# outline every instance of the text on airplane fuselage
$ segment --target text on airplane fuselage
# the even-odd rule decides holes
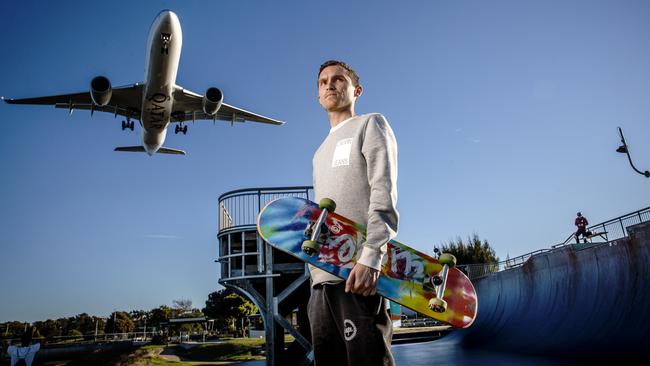
[[[148,101],[146,110],[149,116],[149,122],[151,127],[157,129],[162,129],[167,122],[166,111],[167,107],[166,102],[172,99],[168,95],[161,93],[155,93],[146,98]]]

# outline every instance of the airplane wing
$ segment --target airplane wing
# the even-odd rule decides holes
[[[104,106],[98,106],[93,104],[92,99],[89,92],[84,92],[51,96],[17,99],[8,99],[2,98],[7,104],[13,104],[53,105],[57,108],[63,108],[71,110],[78,109],[104,112],[139,120],[142,102],[143,84],[136,83],[132,85],[119,87],[112,89],[112,95],[108,104]]]
[[[232,123],[249,121],[277,125],[282,125],[284,122],[257,114],[246,110],[223,103],[216,114],[214,116],[204,113],[202,104],[203,96],[180,87],[176,86],[174,92],[174,104],[171,122],[182,122],[200,120],[217,120],[228,121]]]

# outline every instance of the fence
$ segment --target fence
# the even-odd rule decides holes
[[[645,208],[595,225],[587,227],[587,231],[591,232],[595,234],[600,234],[607,241],[615,240],[627,236],[627,227],[643,222],[650,221],[650,207]],[[555,245],[551,248],[558,248],[569,244],[575,240],[575,236],[572,232],[564,242]]]
[[[256,221],[260,211],[267,203],[278,198],[287,197],[313,198],[313,189],[309,186],[299,186],[295,187],[283,187],[242,189],[225,193],[219,197],[218,205],[219,215],[218,231],[219,247],[219,256],[217,260],[220,264],[220,281],[235,280],[257,277],[265,277],[269,274],[264,273],[265,253],[263,241],[258,236],[256,232]]]
[[[63,336],[33,337],[32,340],[35,343],[48,344],[52,345],[59,344],[70,344],[89,343],[102,342],[123,341],[127,340],[136,341],[146,341],[151,339],[155,335],[159,333],[155,331],[137,331],[139,332],[117,333],[98,333],[100,334],[91,333],[75,335]],[[20,344],[22,338],[18,337],[9,337],[5,338],[0,338],[10,344]]]
[[[458,265],[458,268],[466,274],[471,279],[472,279],[484,276],[490,273],[494,273],[521,265],[534,255],[549,251],[551,249],[542,249],[516,257],[507,259],[504,261],[492,263]]]
[[[626,227],[648,221],[650,221],[650,207],[645,208],[631,213],[596,225],[590,226],[587,230],[594,233],[601,232],[605,232],[604,236],[607,241],[619,239],[628,235]]]
[[[219,197],[219,234],[227,230],[234,230],[252,226],[254,227],[260,210],[269,202],[275,199],[289,196],[307,198],[313,197],[311,186],[298,186],[296,187],[242,189],[225,193]]]

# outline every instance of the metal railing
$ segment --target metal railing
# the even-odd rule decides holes
[[[500,262],[476,264],[457,265],[457,267],[467,275],[471,279],[481,277],[491,273],[494,273],[522,265],[531,257],[535,255],[549,251],[551,249],[541,249],[516,257],[507,259]]]
[[[150,331],[141,331],[118,333],[106,333],[102,332],[98,333],[90,333],[75,335],[71,335],[65,336],[61,335],[44,337],[33,337],[32,339],[33,343],[46,343],[51,345],[62,344],[91,343],[129,340],[138,341],[147,341],[160,332],[152,330]],[[18,344],[22,341],[20,337],[9,338],[1,338],[3,342],[6,341],[10,344]]]
[[[575,234],[571,233],[564,242],[552,246],[551,249],[541,249],[516,257],[507,259],[501,262],[478,264],[458,265],[458,268],[466,274],[471,279],[479,278],[488,274],[497,272],[522,265],[532,256],[550,251],[573,243],[575,239]],[[601,233],[602,237],[607,241],[619,239],[628,235],[627,231],[627,227],[644,222],[650,221],[650,206],[646,208],[594,225],[588,227],[587,230],[593,233]]]
[[[650,221],[650,206],[631,213],[597,224],[587,227],[587,231],[596,234],[600,234],[605,241],[615,240],[627,236],[627,227],[643,222]],[[564,241],[551,247],[554,248],[558,248],[572,243],[575,239],[575,233],[571,233]]]
[[[218,201],[219,211],[218,236],[219,242],[219,252],[217,260],[221,265],[220,282],[242,279],[263,278],[269,276],[264,271],[264,243],[256,234],[256,222],[260,211],[266,204],[275,199],[289,196],[309,199],[313,197],[313,188],[309,186],[298,186],[296,187],[285,187],[242,189],[228,192],[220,196]]]
[[[218,199],[219,211],[219,222],[218,224],[219,232],[247,227],[255,226],[258,214],[263,207],[269,202],[278,198],[290,196],[306,198],[313,198],[313,188],[310,186],[298,186],[294,187],[253,188],[236,190],[222,194]]]
[[[594,232],[606,232],[605,237],[606,241],[615,240],[627,236],[627,227],[644,222],[650,221],[650,207],[646,207],[646,208],[633,212],[605,222],[588,227],[587,230]]]
[[[490,263],[468,264],[463,264],[457,265],[457,268],[467,275],[472,280],[489,274],[498,272],[523,265],[528,259],[535,255],[550,251],[553,249],[541,249],[520,256],[504,260],[504,261]]]

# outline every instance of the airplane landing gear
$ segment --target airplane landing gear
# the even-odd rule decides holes
[[[182,135],[186,135],[188,128],[188,126],[187,125],[183,126],[179,125],[176,125],[175,130],[175,134],[178,134],[180,132],[184,134]]]
[[[134,122],[132,121],[124,121],[123,119],[121,127],[123,131],[128,128],[129,129],[132,131],[134,130]]]

